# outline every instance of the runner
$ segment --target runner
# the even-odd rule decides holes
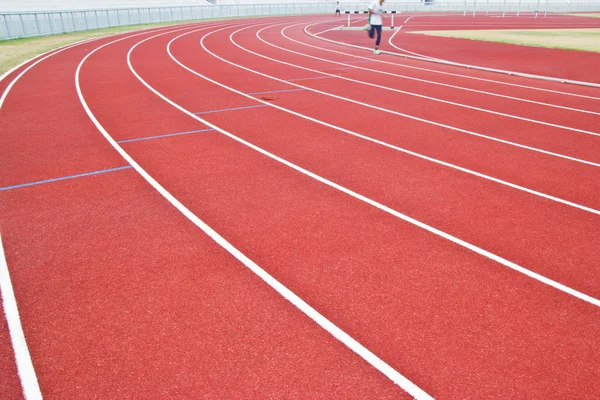
[[[381,41],[382,23],[383,12],[382,7],[385,0],[374,0],[369,7],[369,24],[362,28],[368,31],[369,38],[373,39],[375,31],[377,32],[377,36],[375,49],[372,53],[377,55],[381,53],[378,48]]]

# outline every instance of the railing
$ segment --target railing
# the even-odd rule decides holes
[[[119,26],[164,22],[169,22],[251,16],[319,14],[333,14],[335,7],[333,3],[285,3],[283,4],[242,4],[197,6],[88,10],[6,13],[0,14],[0,39],[10,39],[58,34]],[[465,15],[493,13],[512,14],[539,11],[540,14],[553,13],[600,11],[600,2],[588,3],[557,3],[546,0],[524,0],[517,2],[513,0],[467,0],[463,2],[445,2],[423,3],[415,1],[411,2],[386,2],[384,8],[389,11],[394,10],[398,12],[457,12]],[[342,3],[342,11],[365,11],[369,2]]]

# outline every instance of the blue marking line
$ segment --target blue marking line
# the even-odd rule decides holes
[[[10,186],[0,188],[0,191],[4,191],[19,188],[43,184],[53,182],[65,180],[82,177],[94,175],[111,172],[134,168],[131,166],[123,166],[119,167],[101,170],[85,173],[73,175],[50,179],[21,184]]]
[[[275,90],[259,92],[252,92],[246,93],[250,95],[265,94],[271,93],[286,92],[292,92],[305,90],[307,89],[297,88],[298,89],[293,89]]]
[[[352,70],[356,70],[356,68],[350,67],[337,67],[339,68],[334,68],[322,69],[319,71],[331,71]]]
[[[117,143],[126,143],[138,141],[154,139],[159,138],[169,137],[173,136],[184,135],[196,133],[209,131],[213,131],[215,129],[211,128],[206,128],[208,129],[203,129],[190,131],[173,133],[153,136],[147,137],[136,138],[117,141]]]
[[[237,110],[244,109],[246,109],[262,107],[266,107],[268,105],[260,104],[260,105],[244,106],[240,107],[228,108],[224,109],[212,110],[197,112],[196,112],[192,114],[198,115],[212,113]]]
[[[327,76],[317,76],[317,77],[299,78],[288,79],[288,81],[298,81],[307,80],[326,79],[331,79],[335,77]],[[327,70],[322,70],[325,71]]]

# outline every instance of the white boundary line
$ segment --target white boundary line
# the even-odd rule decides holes
[[[412,52],[401,48],[393,44],[392,40],[400,31],[403,25],[401,25],[396,32],[395,32],[389,37],[388,42],[390,45],[400,51],[424,58],[429,59],[435,61],[444,61],[444,60],[415,53]],[[405,24],[408,20],[408,19],[404,22]]]
[[[348,81],[373,87],[380,89],[442,103],[454,106],[492,114],[504,117],[542,125],[600,137],[600,133],[585,130],[556,124],[492,110],[469,105],[455,102],[434,97],[381,85],[337,75],[322,71],[305,67],[273,58],[264,55],[247,49],[241,46],[237,46],[242,49],[253,54],[271,61],[304,70]],[[380,73],[380,71],[358,66],[354,66],[310,55],[285,48],[271,43],[263,39],[260,34],[263,30],[283,24],[275,24],[261,29],[257,31],[256,36],[260,41],[272,47],[308,58],[330,63],[348,66],[352,68],[360,69]],[[590,112],[590,113],[600,115],[600,113]]]
[[[388,42],[391,46],[397,49],[406,53],[412,54],[423,58],[430,59],[436,61],[444,61],[446,60],[439,59],[434,57],[426,56],[403,49],[394,45],[392,41],[396,34],[400,32],[400,28],[408,22],[412,17],[409,17],[404,21],[403,25],[401,25],[397,31],[389,37]],[[431,25],[433,27],[438,25]],[[498,25],[502,26],[502,23]]]
[[[539,105],[550,107],[600,116],[600,112],[591,111],[548,103],[541,102],[533,100],[496,93],[449,84],[437,81],[433,81],[420,78],[403,75],[377,69],[372,69],[326,59],[322,59],[325,61],[357,69],[371,71],[390,76],[441,86],[476,93],[497,97]],[[288,40],[302,45],[323,51],[371,61],[375,61],[381,64],[381,60],[376,60],[369,58],[325,48],[309,44],[292,38],[286,35],[285,31],[291,27],[296,26],[301,24],[296,24],[284,28],[280,33]],[[400,30],[402,26],[397,29]]]
[[[320,32],[314,34],[316,35],[320,35],[320,34],[328,32],[333,30],[338,29],[341,27],[345,26],[343,25],[339,25],[341,26],[337,26]]]
[[[454,73],[438,70],[398,63],[395,63],[382,60],[375,60],[375,61],[404,68],[415,69],[440,74],[493,83],[502,85],[511,86],[546,92],[595,100],[600,100],[600,97],[591,96],[574,93],[542,88],[538,87],[525,85],[502,81]],[[340,42],[325,38],[321,36],[316,36],[308,31],[308,28],[316,24],[309,24],[304,28],[304,32],[308,35],[316,39],[343,46],[363,50],[372,50],[367,47]],[[385,52],[385,53],[409,59],[414,59],[424,61],[434,61],[397,53],[393,52]],[[369,58],[371,60],[375,59]]]
[[[384,205],[322,177],[269,152],[226,131],[200,118],[146,84],[150,90],[174,107],[193,118],[213,128],[228,137],[255,150],[260,153],[293,169],[316,180],[377,208],[404,221],[421,228],[435,235],[439,236],[489,259],[563,292],[571,295],[600,308],[600,300],[580,292],[527,269],[490,252],[419,221]],[[183,68],[207,81],[236,93],[243,94],[236,90],[211,79],[184,65],[171,54],[170,47],[173,42],[181,37],[196,32],[191,31],[180,35],[171,40],[167,46],[167,52],[172,59]],[[209,35],[231,27],[225,27],[213,31],[203,36],[200,41],[202,48],[214,57],[221,59],[205,47],[204,40]]]
[[[13,289],[2,243],[2,239],[0,234],[0,292],[2,296],[4,311],[8,326],[18,372],[25,400],[41,400],[42,396],[23,330],[20,318],[17,304]]]
[[[33,67],[46,59],[51,57],[68,49],[79,45],[83,43],[94,39],[88,39],[67,45],[58,49],[54,49],[39,55],[27,60],[8,71],[0,77],[0,81],[5,78],[12,73],[31,61],[38,59],[31,64],[17,75],[7,86],[4,91],[0,99],[0,110],[3,105],[5,100],[12,88],[21,77]]]
[[[296,112],[291,110],[257,98],[229,87],[222,85],[222,87],[241,95],[249,99],[310,121],[339,131],[380,145],[403,153],[407,154],[447,167],[503,185],[556,202],[598,215],[600,215],[600,210],[585,206],[531,189],[481,173],[462,167],[397,146],[340,127]],[[248,28],[239,29],[231,34],[230,38],[240,31]],[[223,61],[236,66],[238,65],[216,56]],[[274,77],[273,79],[283,82],[288,82]],[[232,42],[235,43],[232,38]]]
[[[553,152],[513,142],[495,137],[482,134],[472,131],[417,117],[396,111],[391,110],[369,104],[345,97],[326,92],[271,76],[251,69],[229,61],[224,59],[209,52],[215,57],[229,64],[264,77],[284,83],[293,86],[334,98],[395,115],[459,132],[513,146],[572,161],[600,168],[600,164],[590,161]],[[237,31],[230,34],[230,40],[233,44],[241,49],[253,54],[255,53],[242,47],[231,38]]]
[[[428,400],[433,398],[392,368],[382,360],[343,331],[269,274],[241,252],[188,209],[150,175],[115,141],[94,116],[82,94],[79,82],[81,68],[87,59],[98,50],[115,42],[111,42],[95,49],[83,58],[76,71],[75,79],[77,91],[81,104],[92,121],[105,138],[122,157],[130,163],[143,178],[180,212],[205,233],[286,299],[323,328],[403,389],[417,399]],[[130,60],[131,52],[140,44],[146,41],[171,32],[166,32],[145,39],[132,46],[127,55],[127,62],[131,71],[140,82],[157,95],[197,120],[227,135],[228,133],[180,107],[166,98],[145,82],[137,73],[133,67]]]

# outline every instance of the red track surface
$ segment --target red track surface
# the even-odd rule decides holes
[[[600,115],[600,99],[600,90],[482,72],[387,56],[368,62],[355,58],[366,53],[308,37],[302,28],[325,18],[300,17],[232,21],[151,31],[110,44],[92,54],[82,66],[79,80],[83,97],[100,124],[117,141],[200,130],[194,133],[121,143],[124,150],[179,201],[255,263],[405,377],[435,398],[597,398],[600,391],[600,307],[543,283],[328,186],[206,126],[150,91],[133,72],[159,93],[209,123],[294,164],[397,211],[598,300],[600,294],[598,255],[600,251],[600,137],[540,123],[544,122],[600,133]],[[132,168],[0,191],[0,229],[25,334],[42,393],[48,399],[103,398],[410,398],[404,391],[296,308],[180,213]],[[75,72],[83,57],[115,37],[73,47],[42,62],[18,80],[0,111],[2,187],[108,169],[128,165],[97,130],[82,106],[75,87]],[[0,389],[5,399],[22,397],[5,320],[0,325]],[[356,137],[344,129],[520,187],[516,188]],[[508,96],[512,99],[337,65],[327,60]],[[556,67],[564,53],[553,49],[544,60],[544,68]],[[435,101],[441,99],[511,115],[503,116]],[[367,86],[364,82],[424,95],[429,99]],[[300,116],[258,102],[261,97]],[[273,45],[322,59],[310,58],[270,46],[257,37]],[[355,82],[322,75],[319,71],[350,78]],[[416,120],[368,106],[375,106],[423,120]],[[521,86],[585,95],[579,97]],[[178,65],[175,60],[208,78],[203,78]],[[523,191],[531,189],[560,201]],[[594,78],[582,69],[583,81]],[[571,110],[521,100],[543,102]]]

